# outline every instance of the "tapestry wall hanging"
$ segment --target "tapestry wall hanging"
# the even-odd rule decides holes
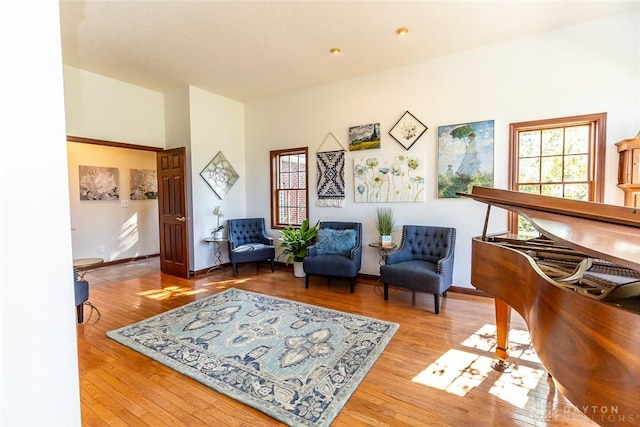
[[[371,124],[361,125],[349,128],[349,150],[351,151],[380,148],[380,123],[375,123]]]
[[[130,169],[130,199],[134,200],[158,199],[158,187],[156,170],[152,169]]]
[[[457,198],[456,192],[470,192],[473,185],[493,187],[494,183],[494,120],[483,121],[443,126],[438,127],[438,198]]]
[[[345,151],[344,147],[331,131],[328,133],[316,154],[317,176],[317,197],[316,206],[327,207],[343,207],[345,199]],[[319,151],[329,137],[332,137],[341,149],[332,151]]]
[[[406,111],[395,124],[389,132],[390,135],[407,150],[409,150],[428,128],[419,120],[408,111]]]
[[[115,200],[119,199],[119,176],[117,168],[109,167],[79,166],[79,186],[80,200]]]
[[[205,167],[200,174],[217,196],[222,200],[225,196],[239,178],[239,176],[233,167],[220,150],[216,155]]]
[[[375,203],[392,202],[423,202],[425,198],[424,190],[425,182],[425,167],[424,154],[419,156],[400,154],[401,155],[389,156],[364,157],[354,160],[354,170],[355,202]]]

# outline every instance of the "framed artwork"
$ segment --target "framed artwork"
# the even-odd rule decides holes
[[[469,192],[474,185],[493,187],[494,183],[494,120],[483,121],[443,126],[438,127],[438,198],[457,198],[456,192]]]
[[[79,184],[80,200],[115,200],[119,199],[119,176],[117,168],[109,167],[79,166]]]
[[[225,196],[239,178],[239,176],[233,167],[220,150],[216,155],[205,167],[200,174],[217,196],[222,200]]]
[[[423,202],[425,198],[424,190],[425,182],[425,166],[424,153],[420,156],[401,154],[388,156],[364,157],[354,160],[354,170],[355,202],[372,203],[400,203]]]
[[[349,151],[380,148],[380,123],[375,123],[371,124],[361,125],[349,128]]]
[[[406,111],[394,125],[388,133],[401,145],[408,151],[429,127],[425,125],[408,111]]]
[[[153,169],[130,169],[130,199],[134,200],[158,199],[157,171]]]

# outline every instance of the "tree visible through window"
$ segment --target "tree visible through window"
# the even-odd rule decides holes
[[[526,193],[580,200],[601,202],[603,198],[606,113],[587,115],[510,124],[510,189]],[[523,234],[535,234],[536,232],[527,221],[512,214],[509,219],[509,230]]]
[[[308,215],[308,192],[307,185],[308,179],[307,160],[308,148],[304,148],[270,151],[271,165],[271,204],[272,208],[271,217],[272,228],[282,228],[288,225],[299,226]]]

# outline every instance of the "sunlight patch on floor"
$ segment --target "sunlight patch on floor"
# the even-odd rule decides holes
[[[475,387],[481,384],[492,370],[491,366],[492,358],[478,355],[472,353],[451,349],[423,371],[411,380],[412,381],[457,395],[462,397]]]
[[[489,393],[511,404],[520,408],[524,408],[528,401],[528,396],[529,392],[535,389],[543,376],[545,376],[545,371],[541,369],[535,369],[520,365],[511,366],[512,372],[501,375],[491,388]]]
[[[428,367],[411,380],[421,384],[463,397],[470,391],[484,382],[492,371],[491,364],[496,358],[495,349],[497,344],[496,333],[496,325],[487,323],[460,344],[476,352],[453,349],[449,350]],[[502,374],[491,387],[490,393],[507,402],[520,408],[524,408],[528,401],[530,392],[536,388],[539,382],[545,375],[545,370],[514,364],[517,359],[537,364],[541,364],[530,341],[528,331],[513,329],[509,331],[509,359],[512,363],[511,372]],[[485,351],[487,355],[477,354]]]
[[[165,288],[146,291],[137,294],[145,297],[156,300],[164,300],[177,297],[184,296],[193,295],[201,293],[207,291],[204,289],[195,289],[188,287],[171,286]]]

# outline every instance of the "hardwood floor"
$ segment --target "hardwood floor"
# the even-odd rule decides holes
[[[85,323],[77,326],[83,426],[275,426],[283,424],[256,410],[218,393],[199,383],[107,338],[106,332],[232,287],[238,288],[399,323],[399,330],[334,421],[333,426],[460,426],[464,425],[539,426],[595,426],[594,422],[577,411],[558,391],[530,350],[525,334],[514,331],[513,336],[521,335],[512,348],[514,367],[512,375],[504,375],[487,367],[494,357],[491,347],[491,327],[494,323],[493,301],[487,298],[450,292],[441,305],[441,315],[433,314],[433,296],[417,293],[414,307],[410,291],[391,289],[388,303],[383,300],[381,286],[368,279],[358,280],[354,293],[349,295],[348,282],[334,279],[329,287],[325,279],[313,277],[309,289],[304,288],[304,279],[295,279],[290,268],[280,267],[273,274],[265,264],[257,273],[254,265],[240,266],[237,278],[232,278],[230,268],[189,279],[183,279],[162,274],[158,271],[157,260],[151,259],[92,270],[84,277],[90,282],[90,302],[100,310],[100,317],[85,307]],[[527,331],[522,319],[514,312],[512,329]]]

